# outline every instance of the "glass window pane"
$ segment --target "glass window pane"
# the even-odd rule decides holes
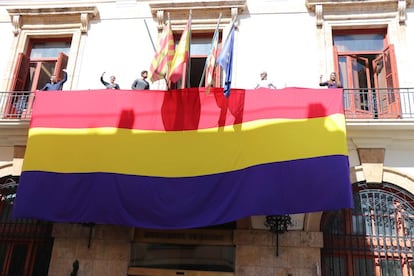
[[[191,44],[190,53],[192,56],[197,55],[208,55],[210,51],[212,38],[211,39],[207,38],[192,38]]]
[[[70,47],[70,42],[45,42],[41,43],[34,43],[31,50],[30,57],[31,59],[40,58],[57,58],[60,52],[61,53],[62,52],[68,55],[69,55]]]
[[[54,73],[56,63],[54,62],[41,62],[41,67],[38,81],[36,89],[40,89],[43,88],[46,83],[50,82],[50,79],[51,77]]]
[[[381,275],[394,276],[402,276],[402,271],[401,264],[399,260],[381,260],[380,263],[381,271]]]
[[[354,34],[350,35],[334,35],[334,44],[337,48],[339,52],[363,51],[381,51],[384,47],[384,36],[381,34]]]
[[[7,275],[12,276],[19,276],[24,275],[24,268],[26,260],[28,248],[28,244],[15,244],[13,250],[12,256],[11,258],[9,270]]]
[[[346,275],[346,263],[345,258],[341,257],[326,257],[324,261],[325,265],[324,266],[324,271],[323,275],[329,276],[333,276]]]
[[[355,275],[362,276],[370,276],[375,275],[374,270],[375,265],[373,259],[361,258],[354,258],[353,261],[353,273],[354,271]]]

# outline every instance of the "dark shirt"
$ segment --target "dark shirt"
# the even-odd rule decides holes
[[[65,72],[63,72],[64,77],[63,78],[61,81],[54,83],[48,83],[40,90],[45,91],[53,91],[62,90],[63,85],[67,80],[67,73]]]
[[[342,88],[342,86],[337,84],[334,80],[333,82],[328,81],[324,81],[326,82],[322,82],[318,85],[323,86],[327,86],[329,88]]]
[[[112,84],[107,82],[103,80],[103,76],[101,76],[100,80],[104,86],[108,89],[118,89],[119,91],[120,87],[117,83]]]

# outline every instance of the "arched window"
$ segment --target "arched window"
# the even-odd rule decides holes
[[[20,219],[14,220],[11,215],[16,195],[16,191],[18,184],[18,177],[9,177],[0,178],[0,275],[19,275],[23,276],[36,275],[47,275],[50,261],[53,242],[51,234],[52,230],[52,223],[26,219]]]
[[[321,252],[322,258],[322,275],[328,276],[353,275],[363,276],[380,275],[398,276],[413,275],[414,231],[414,196],[401,188],[388,183],[383,183],[379,185],[369,185],[365,183],[354,184],[354,209],[350,209],[326,212],[323,216],[321,222],[321,227],[324,237],[324,247]]]

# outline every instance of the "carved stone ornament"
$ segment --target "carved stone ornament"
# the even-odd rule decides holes
[[[69,7],[63,8],[59,7],[53,8],[17,8],[7,9],[8,12],[11,18],[11,22],[13,26],[13,32],[15,36],[19,34],[21,30],[25,28],[38,29],[52,28],[56,29],[68,27],[68,26],[73,27],[78,26],[83,33],[87,32],[90,19],[94,18],[98,15],[98,11],[95,6],[85,7],[78,7]],[[56,23],[56,18],[59,18],[59,23]]]
[[[211,30],[216,27],[218,18],[220,17],[220,24],[226,24],[230,23],[247,8],[247,0],[226,0],[228,1],[218,0],[205,1],[197,0],[193,1],[179,0],[173,3],[164,1],[151,1],[149,4],[153,17],[157,22],[158,31],[161,33],[162,29],[169,17],[172,29],[175,30],[183,30],[191,12],[192,20],[192,30]],[[236,21],[236,26],[239,24]]]
[[[319,4],[315,6],[316,23],[317,26],[320,27],[323,25],[323,6]]]
[[[406,8],[413,6],[413,0],[372,0],[368,1],[360,0],[354,0],[350,1],[344,0],[335,1],[329,0],[306,0],[306,5],[309,10],[315,12],[316,22],[316,26],[322,26],[324,20],[350,20],[348,19],[363,20],[368,18],[377,19],[397,17],[400,23],[405,23],[406,19]]]
[[[21,19],[20,15],[13,15],[12,17],[13,33],[16,37],[20,32],[21,28]]]
[[[399,22],[401,23],[405,23],[406,19],[406,4],[405,0],[399,0],[398,3],[398,12]]]

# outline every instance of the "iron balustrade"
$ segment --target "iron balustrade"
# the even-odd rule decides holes
[[[414,118],[414,88],[360,88],[358,89],[343,89],[343,102],[346,119],[401,119]],[[32,112],[33,103],[35,98],[35,93],[28,91],[14,91],[12,92],[0,92],[0,120],[30,120]],[[325,93],[329,93],[328,89]]]

